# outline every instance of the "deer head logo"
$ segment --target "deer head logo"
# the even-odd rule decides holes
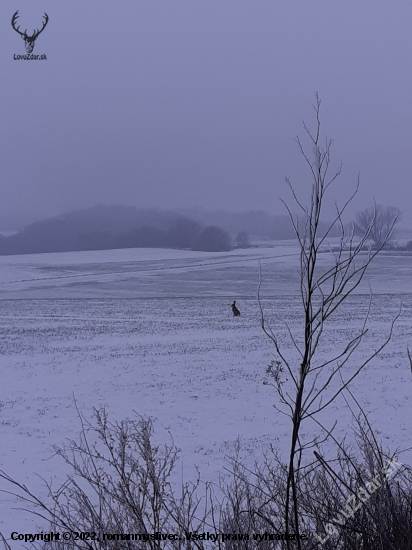
[[[28,54],[32,53],[33,49],[34,49],[35,41],[41,32],[43,31],[47,24],[49,19],[48,15],[45,13],[44,17],[45,21],[43,23],[41,30],[34,30],[33,35],[28,37],[27,32],[27,28],[24,33],[19,31],[19,27],[15,26],[18,17],[18,11],[16,11],[13,17],[11,22],[13,29],[21,35],[25,42],[25,48]]]

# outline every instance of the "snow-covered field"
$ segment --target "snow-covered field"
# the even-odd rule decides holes
[[[285,451],[289,442],[289,420],[275,411],[275,391],[264,383],[266,365],[276,356],[273,347],[261,330],[256,295],[259,259],[263,273],[262,296],[265,313],[288,356],[299,363],[287,334],[286,321],[299,338],[303,332],[300,309],[297,248],[288,241],[272,247],[220,253],[138,249],[0,257],[0,377],[0,468],[40,494],[44,491],[38,477],[63,479],[66,470],[60,460],[52,457],[52,444],[62,445],[66,438],[76,438],[80,429],[73,396],[84,415],[91,419],[93,407],[106,406],[113,421],[133,416],[135,412],[155,419],[156,439],[169,441],[169,430],[173,435],[175,444],[180,448],[185,478],[194,477],[194,464],[199,467],[203,480],[216,480],[237,437],[241,436],[244,456],[252,462],[261,455],[262,446],[270,442]],[[412,377],[406,353],[407,343],[412,347],[412,293],[411,286],[412,255],[383,253],[373,263],[363,283],[331,322],[321,352],[326,357],[346,342],[363,320],[369,298],[369,284],[374,294],[368,334],[348,372],[353,372],[358,361],[383,341],[402,301],[403,309],[388,347],[362,372],[353,389],[359,401],[365,406],[383,443],[392,449],[411,447]],[[12,508],[16,501],[4,493],[0,500],[0,530],[9,537],[10,531],[33,532],[33,517]],[[351,415],[342,401],[332,406],[323,420],[330,423],[338,419],[336,435],[341,437],[350,432]],[[242,317],[234,319],[229,306],[235,298]],[[319,261],[325,267],[331,262],[327,253]],[[412,463],[407,453],[399,461]],[[313,426],[307,428],[311,434],[317,432]],[[1,481],[0,489],[10,489]]]

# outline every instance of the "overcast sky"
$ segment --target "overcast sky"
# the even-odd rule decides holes
[[[1,178],[0,229],[13,229],[29,221],[99,203],[120,203],[142,207],[172,208],[197,206],[235,210],[266,209],[273,213],[284,213],[279,197],[288,197],[283,178],[289,175],[299,191],[311,183],[293,138],[302,132],[302,120],[312,125],[314,95],[317,90],[322,100],[322,126],[328,136],[335,139],[332,152],[335,163],[343,162],[343,173],[331,197],[341,200],[354,189],[359,171],[362,185],[352,212],[376,202],[402,207],[404,225],[410,225],[412,210],[412,3],[408,0],[136,0],[109,1],[5,0],[0,4],[1,122]],[[22,38],[11,28],[11,17],[19,9],[21,30],[40,28],[45,11],[50,23],[36,41],[33,54],[47,54],[47,61],[16,61],[12,56],[26,54]]]

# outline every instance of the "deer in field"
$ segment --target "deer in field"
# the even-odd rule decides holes
[[[233,314],[235,317],[240,316],[240,312],[236,306],[236,302],[235,300],[231,306]]]

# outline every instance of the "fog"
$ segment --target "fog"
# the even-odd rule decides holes
[[[333,140],[332,168],[343,162],[343,172],[331,194],[328,208],[336,198],[341,202],[354,190],[359,172],[362,186],[348,216],[374,202],[399,206],[403,212],[402,225],[411,226],[412,122],[411,30],[412,6],[410,2],[303,0],[184,0],[151,0],[38,2],[4,0],[1,5],[1,125],[1,180],[0,229],[15,229],[38,219],[97,204],[124,204],[144,208],[264,209],[277,214],[285,213],[280,198],[289,198],[284,176],[289,176],[301,194],[310,184],[310,177],[293,138],[303,134],[302,119],[311,127],[315,121],[312,105],[317,90],[322,100],[322,129]],[[14,56],[25,54],[24,42],[11,26],[11,18],[18,8],[20,30],[40,29],[45,11],[49,17],[48,25],[35,42],[34,54],[47,54],[47,61],[14,60]]]

